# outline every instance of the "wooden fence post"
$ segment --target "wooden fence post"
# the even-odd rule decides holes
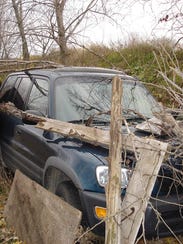
[[[122,135],[121,131],[122,127],[122,106],[121,108],[122,100],[122,80],[118,77],[114,77],[112,84],[112,93],[111,116],[110,136],[109,157],[109,180],[106,189],[106,196],[107,214],[105,238],[105,244],[120,244],[121,234],[120,218],[120,214],[115,214],[120,212],[121,206],[121,163],[122,141]]]

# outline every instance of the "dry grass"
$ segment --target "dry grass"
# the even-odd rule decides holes
[[[0,165],[0,243],[3,244],[21,244],[24,242],[19,241],[18,236],[17,238],[13,230],[7,227],[7,225],[3,216],[4,207],[6,203],[12,180],[13,179],[11,173],[10,174],[7,170],[6,172]]]

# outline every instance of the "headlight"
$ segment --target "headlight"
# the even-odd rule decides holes
[[[96,174],[97,180],[100,186],[104,187],[107,184],[108,180],[108,166],[98,166],[96,169]],[[121,188],[123,189],[127,188],[129,180],[131,174],[131,170],[126,168],[121,168]]]

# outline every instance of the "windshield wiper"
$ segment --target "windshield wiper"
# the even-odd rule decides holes
[[[79,119],[77,120],[72,120],[68,121],[69,123],[78,124],[82,124],[88,126],[92,125],[90,124],[97,125],[105,125],[110,123],[110,121],[108,120],[104,120],[96,119],[92,120],[92,121],[89,125],[88,123],[88,119]]]
[[[136,121],[134,120],[139,121],[144,121],[149,119],[150,117],[141,113],[136,111],[137,110],[129,109],[124,109],[123,112],[123,117],[128,121]]]
[[[79,124],[85,124],[86,120],[82,119],[76,119],[78,120],[73,120],[67,121],[68,123]]]
[[[143,121],[149,118],[137,116],[125,116],[123,117],[127,120],[125,121]]]
[[[94,119],[91,124],[94,125],[106,125],[110,124],[110,121],[108,120],[100,120]],[[86,126],[86,123],[85,124]]]

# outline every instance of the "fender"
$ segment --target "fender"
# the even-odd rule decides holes
[[[43,173],[43,187],[45,184],[45,176],[46,172],[49,167],[53,167],[61,171],[62,172],[71,179],[75,186],[79,189],[83,189],[83,188],[79,179],[77,175],[69,164],[68,164],[60,158],[59,157],[51,156],[47,161],[45,165],[45,167]]]

